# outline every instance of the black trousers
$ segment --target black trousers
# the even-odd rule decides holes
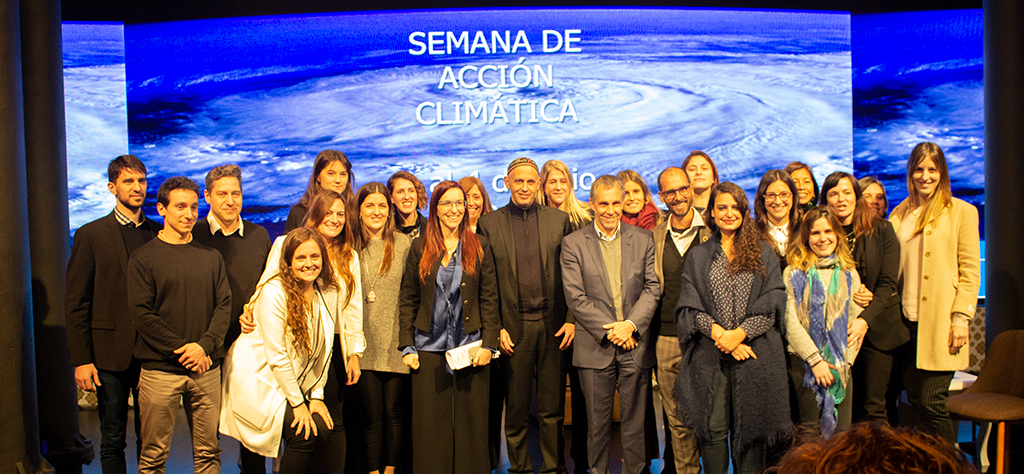
[[[346,358],[341,348],[339,335],[335,334],[334,339],[331,365],[324,391],[324,402],[330,412],[334,425],[328,444],[325,471],[329,474],[344,474],[347,450],[347,440],[344,421],[344,402],[346,394],[347,373],[346,368]]]
[[[419,351],[420,368],[411,374],[412,394],[412,410],[413,458],[416,474],[483,474],[491,471],[488,444],[488,410],[490,375],[490,366],[468,367],[451,374],[447,370],[444,353]]]
[[[542,462],[540,474],[558,472],[559,462],[558,454],[564,443],[561,438],[564,418],[565,382],[566,373],[563,354],[559,347],[559,339],[554,336],[557,328],[552,328],[550,322],[539,320],[535,321],[523,321],[523,336],[511,356],[507,357],[506,373],[507,377],[507,392],[505,416],[505,432],[511,473],[534,473],[528,453],[528,427],[534,383],[537,389],[538,423],[538,433]]]
[[[368,471],[381,471],[387,466],[398,466],[406,429],[405,418],[410,410],[410,402],[408,393],[410,376],[407,374],[364,370],[357,385],[361,394],[363,410],[363,444]]]
[[[874,347],[869,342],[865,341],[852,369],[854,384],[858,388],[853,393],[853,420],[857,422],[865,421],[875,423],[890,423],[889,406],[893,405],[892,398],[890,391],[892,375],[899,372],[896,368],[896,359],[900,349],[885,351]]]
[[[278,474],[303,474],[311,472],[320,472],[325,468],[326,450],[332,437],[331,433],[323,419],[316,413],[312,417],[317,429],[317,435],[310,434],[296,435],[296,428],[291,428],[294,418],[293,409],[286,406],[283,427],[283,441],[287,444],[281,459]]]

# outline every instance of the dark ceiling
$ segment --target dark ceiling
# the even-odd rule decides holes
[[[855,13],[976,8],[982,8],[982,0],[836,0],[832,1],[812,0],[783,0],[647,1],[635,3],[616,1],[592,1],[564,0],[560,2],[476,0],[444,0],[422,1],[398,0],[352,0],[346,1],[314,0],[62,0],[62,14],[65,21],[119,21],[134,23],[209,18],[345,11],[456,8],[583,6],[656,6],[679,7],[748,8],[822,10],[851,11]]]

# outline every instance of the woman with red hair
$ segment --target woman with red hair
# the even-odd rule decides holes
[[[399,299],[400,319],[399,347],[403,352],[403,362],[411,369],[413,458],[418,474],[482,473],[491,471],[488,438],[489,363],[498,345],[499,330],[497,284],[491,251],[486,239],[471,232],[466,213],[466,199],[464,190],[455,181],[443,181],[437,185],[430,199],[429,216],[424,233],[413,241],[407,260]],[[445,361],[448,353],[468,349],[471,365],[461,368]]]

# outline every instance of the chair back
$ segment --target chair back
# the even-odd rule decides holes
[[[971,393],[995,393],[1020,397],[1024,397],[1024,330],[1008,330],[997,335],[987,353],[980,373],[977,380],[966,392]]]

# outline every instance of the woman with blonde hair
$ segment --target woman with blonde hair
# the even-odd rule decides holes
[[[540,204],[556,208],[569,214],[572,227],[574,231],[593,221],[593,214],[590,205],[577,199],[574,192],[574,181],[573,176],[567,165],[559,160],[549,160],[541,167],[541,186],[538,198]]]
[[[890,219],[901,245],[900,272],[897,284],[900,289],[904,319],[910,330],[910,346],[903,364],[903,379],[910,404],[913,426],[925,432],[937,435],[952,443],[956,443],[956,434],[946,405],[950,382],[955,371],[967,368],[970,352],[964,348],[968,341],[968,325],[975,312],[980,283],[979,215],[975,206],[952,196],[947,163],[941,148],[934,143],[924,142],[914,147],[908,160],[906,179],[909,196],[893,210]]]
[[[860,280],[840,222],[835,214],[825,206],[817,206],[806,212],[790,246],[788,257],[789,264],[783,274],[787,295],[785,319],[785,335],[790,351],[790,378],[797,392],[799,420],[802,425],[818,427],[823,436],[827,437],[851,425],[851,368],[860,346],[860,339],[847,331],[863,310],[851,297],[860,287]]]

